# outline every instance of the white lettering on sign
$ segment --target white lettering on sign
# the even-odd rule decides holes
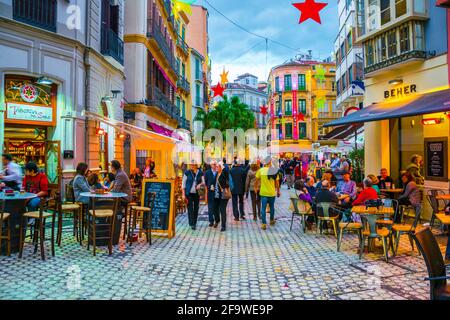
[[[21,104],[11,103],[7,103],[7,119],[14,120],[38,121],[43,122],[53,122],[53,108],[49,107],[34,105]]]
[[[442,150],[442,144],[440,143],[433,143],[429,144],[430,151],[435,152],[441,152]]]

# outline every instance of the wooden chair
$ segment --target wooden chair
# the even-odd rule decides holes
[[[139,206],[141,191],[140,189],[135,189],[132,194],[132,201],[128,203],[127,204],[125,208],[125,213],[123,221],[122,220],[124,232],[123,233],[123,240],[128,239],[127,235],[129,230],[128,226],[130,220],[131,222],[132,212],[132,207]]]
[[[52,198],[41,198],[39,209],[38,211],[27,212],[23,214],[22,219],[20,226],[20,234],[19,243],[20,245],[19,258],[22,258],[24,245],[26,236],[25,231],[27,227],[28,219],[35,219],[34,231],[31,236],[33,240],[34,247],[34,253],[36,253],[39,245],[40,247],[41,259],[45,261],[45,241],[50,239],[51,249],[51,254],[54,258],[55,252],[54,248],[55,240],[54,234],[56,213],[49,211],[49,202],[53,200]],[[45,236],[46,226],[46,220],[50,218],[52,219],[51,224],[51,238],[47,240]]]
[[[128,239],[130,246],[132,245],[132,239],[134,231],[138,228],[139,239],[145,233],[148,242],[151,246],[151,240],[152,214],[154,203],[156,197],[156,193],[152,192],[148,192],[147,201],[146,206],[131,206],[131,214],[129,222]]]
[[[429,227],[422,229],[414,234],[411,235],[425,261],[429,276],[424,279],[430,281],[430,300],[450,300],[450,285],[447,280],[450,278],[446,273],[446,267],[438,244]]]
[[[306,221],[307,217],[314,216],[311,205],[309,203],[299,199],[298,197],[293,198],[292,196],[291,198],[291,202],[293,206],[292,216],[291,220],[290,231],[292,231],[292,228],[295,216],[299,216],[300,218],[300,223],[302,227],[303,232],[306,233]]]
[[[81,246],[83,237],[82,232],[83,208],[83,204],[77,203],[74,196],[73,189],[68,184],[65,186],[66,202],[62,204],[62,198],[60,192],[58,191],[55,193],[57,194],[56,199],[58,199],[55,204],[55,209],[58,215],[57,235],[56,239],[58,247],[61,247],[63,226],[64,218],[68,217],[72,218],[73,222],[73,236],[76,236],[77,240]]]
[[[317,227],[316,231],[317,233],[320,229],[320,234],[322,234],[322,225],[324,221],[331,221],[332,223],[334,233],[337,239],[337,236],[338,226],[337,222],[339,218],[339,215],[331,216],[330,213],[330,209],[333,208],[333,210],[338,210],[333,205],[333,203],[329,202],[319,202],[321,203],[317,203]]]
[[[412,250],[414,251],[414,242],[412,236],[416,229],[418,223],[419,223],[421,215],[421,211],[422,207],[420,204],[418,207],[414,208],[415,212],[413,223],[411,224],[404,223],[404,211],[401,211],[401,215],[402,215],[401,219],[402,223],[398,224],[393,224],[392,229],[392,233],[394,234],[395,242],[394,251],[394,255],[397,255],[399,243],[401,235],[406,234],[408,235],[410,242]]]
[[[0,200],[0,254],[1,256],[2,246],[2,241],[5,240],[6,242],[6,253],[9,257],[10,256],[11,250],[11,239],[10,218],[10,214],[5,212],[4,213],[5,202],[4,200]],[[5,229],[5,235],[3,235],[3,229]]]
[[[430,225],[433,229],[435,218],[436,220],[436,214],[443,213],[445,208],[445,202],[443,207],[440,207],[439,199],[438,201],[436,198],[437,196],[446,194],[442,190],[438,190],[434,189],[435,190],[428,190],[426,196],[427,199],[432,209],[432,216],[430,221]]]
[[[108,245],[109,255],[113,254],[112,253],[112,246],[115,224],[117,208],[117,201],[114,199],[101,199],[102,205],[96,205],[96,198],[92,198],[92,209],[88,211],[87,223],[88,231],[88,241],[87,248],[89,251],[91,242],[93,246],[93,255],[96,256],[97,240],[108,240]],[[104,222],[99,222],[98,219],[104,220]],[[103,234],[100,236],[97,234]]]

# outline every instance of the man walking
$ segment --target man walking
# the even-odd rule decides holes
[[[0,180],[3,180],[6,186],[16,191],[19,191],[22,185],[22,171],[19,165],[14,162],[12,156],[9,154],[3,154],[2,159],[4,170],[4,175],[0,175]]]
[[[208,216],[209,220],[209,227],[213,227],[214,225],[215,220],[214,209],[215,187],[217,175],[217,162],[213,160],[210,164],[210,168],[205,172],[205,183],[207,191]]]
[[[199,209],[199,194],[198,192],[201,187],[205,185],[204,177],[202,171],[199,169],[197,164],[192,163],[189,170],[187,170],[183,176],[182,185],[183,201],[188,198],[188,216],[189,226],[193,229],[191,230],[196,230],[196,226],[198,217]]]
[[[236,159],[233,167],[230,172],[233,184],[233,188],[231,189],[232,195],[232,201],[234,220],[239,222],[240,218],[245,221],[244,204],[245,183],[246,177],[246,172],[243,166],[239,164]]]

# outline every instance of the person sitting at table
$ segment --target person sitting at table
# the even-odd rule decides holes
[[[308,176],[306,180],[306,182],[305,186],[312,199],[316,196],[317,190],[315,186],[315,180],[313,176]]]
[[[114,192],[127,194],[127,196],[122,198],[121,197],[122,203],[122,205],[126,204],[132,200],[132,190],[131,183],[126,173],[122,170],[120,162],[117,160],[112,160],[111,163],[111,170],[112,172],[115,176],[115,182],[111,191]]]
[[[322,180],[322,184],[321,189],[318,189],[315,199],[315,203],[317,207],[320,203],[330,203],[339,204],[339,200],[336,194],[332,192],[329,190],[330,186],[330,182],[327,180]],[[329,214],[330,212],[330,216],[336,215],[339,213],[334,212],[331,207]],[[318,214],[317,210],[315,214]]]
[[[375,175],[371,174],[370,174],[366,177],[369,178],[371,180],[372,184],[372,188],[376,191],[379,196],[381,194],[380,190],[379,185],[378,187],[379,181],[378,179]]]
[[[394,182],[393,178],[388,175],[388,172],[386,168],[382,168],[380,171],[380,176],[377,177],[379,181],[378,185],[379,189],[390,189],[392,185]]]
[[[332,175],[333,174],[329,172],[325,172],[322,178],[322,180],[317,183],[316,189],[318,190],[322,189],[322,186],[324,181],[328,181],[330,183],[327,185],[331,186]]]
[[[366,178],[363,182],[363,186],[364,186],[363,190],[359,193],[357,197],[353,202],[352,204],[353,206],[362,205],[368,200],[374,200],[378,199],[378,194],[374,188],[373,189],[373,184],[371,179],[370,178]]]
[[[130,176],[130,180],[132,184],[133,188],[140,188],[143,180],[144,178],[143,174],[141,172],[140,168],[135,168],[133,172]]]
[[[110,173],[108,173],[105,178],[103,182],[103,187],[109,191],[111,191],[113,188],[115,182],[115,178],[114,174]]]
[[[92,174],[89,174],[87,179],[90,187],[97,190],[100,189],[104,189],[102,185],[99,180],[99,176],[95,173],[90,173]]]
[[[414,180],[415,180],[411,173],[404,171],[401,175],[401,180],[403,184],[403,190],[398,199],[399,205],[411,205],[417,210],[421,205],[421,193]]]
[[[39,173],[38,167],[35,162],[28,162],[25,167],[25,177],[23,181],[23,186],[26,192],[33,193],[38,196],[28,201],[27,205],[28,211],[37,211],[41,202],[41,198],[48,196],[48,190],[49,192],[48,184],[48,180],[47,176],[43,173]]]
[[[309,193],[303,180],[297,180],[294,184],[294,189],[296,190],[296,194],[297,194],[300,200],[307,202],[311,205],[313,201],[311,196]]]
[[[86,177],[88,170],[88,165],[85,163],[79,163],[76,168],[76,175],[74,178],[72,183],[75,199],[78,202],[80,202],[86,205],[89,205],[89,199],[90,198],[81,196],[80,194],[84,192],[90,192],[91,190],[88,181]]]
[[[5,168],[4,174],[0,175],[0,180],[8,187],[16,191],[19,191],[22,184],[22,171],[19,165],[14,162],[12,156],[9,154],[3,154],[2,159],[4,170]]]
[[[350,175],[348,172],[343,174],[343,179],[342,183],[339,184],[336,191],[339,193],[342,198],[341,205],[341,206],[346,207],[350,207],[351,205],[352,199],[353,201],[356,197],[357,187],[355,181],[350,180]]]

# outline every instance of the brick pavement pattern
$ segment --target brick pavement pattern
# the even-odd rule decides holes
[[[189,300],[216,299],[330,299],[334,300],[375,299],[429,299],[429,285],[423,278],[427,275],[425,265],[417,250],[412,253],[407,237],[402,237],[398,255],[386,263],[380,253],[365,254],[360,261],[357,252],[358,242],[356,234],[344,234],[341,252],[336,252],[336,238],[332,235],[316,235],[314,231],[301,232],[298,221],[294,223],[293,231],[289,231],[290,219],[288,191],[284,190],[281,198],[276,201],[276,224],[264,231],[252,220],[250,203],[246,202],[247,221],[233,222],[230,202],[228,209],[228,225],[226,233],[208,227],[206,207],[202,207],[197,230],[193,231],[188,227],[186,213],[177,217],[177,233],[174,239],[155,238],[151,247],[143,241],[130,247],[123,242],[116,246],[112,256],[108,256],[106,247],[101,247],[95,258],[85,247],[77,244],[70,231],[65,231],[62,248],[56,248],[56,257],[50,257],[44,262],[40,260],[39,253],[33,255],[31,245],[26,246],[22,260],[16,254],[9,257],[0,257],[2,275],[0,279],[0,299],[185,299]],[[446,238],[437,236],[443,251]]]

